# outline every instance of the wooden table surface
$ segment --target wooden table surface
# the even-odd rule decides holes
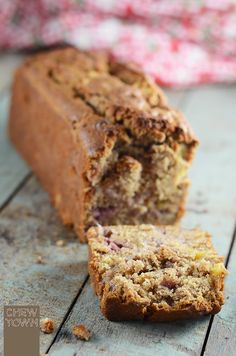
[[[230,272],[226,282],[226,292],[225,305],[220,313],[213,317],[205,317],[196,321],[182,321],[173,323],[153,324],[145,322],[109,322],[100,313],[97,299],[92,292],[87,270],[87,246],[78,243],[73,233],[62,226],[54,210],[51,206],[47,195],[8,140],[6,126],[10,96],[10,85],[14,68],[21,62],[23,56],[6,54],[0,56],[0,283],[1,315],[3,311],[2,306],[8,304],[24,305],[28,304],[39,305],[41,317],[51,317],[56,323],[56,331],[51,335],[40,334],[41,352],[46,352],[53,356],[98,355],[157,355],[161,356],[190,355],[233,356],[236,352],[236,247],[235,238],[236,202],[236,85],[226,85],[206,86],[185,90],[166,91],[171,103],[183,111],[200,139],[201,143],[190,174],[192,182],[186,213],[182,223],[184,227],[200,226],[213,234],[213,241],[219,253],[225,256],[225,262]],[[72,326],[79,323],[85,324],[91,331],[93,335],[89,342],[77,341],[71,333]],[[60,247],[55,244],[60,239],[65,240],[65,246]],[[3,339],[1,328],[0,355],[2,348]],[[42,256],[43,264],[37,263],[38,256]]]

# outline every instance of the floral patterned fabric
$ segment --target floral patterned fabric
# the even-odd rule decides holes
[[[0,0],[0,49],[17,49],[56,44],[65,41],[85,49],[107,50],[116,58],[123,61],[135,62],[159,83],[170,86],[185,86],[209,82],[235,81],[236,77],[236,0],[91,0]]]

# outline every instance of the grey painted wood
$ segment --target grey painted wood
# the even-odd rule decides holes
[[[236,167],[235,163],[236,151],[236,141],[235,137],[236,127],[236,108],[235,104],[236,90],[236,86],[222,86],[203,87],[191,92],[189,100],[185,101],[184,111],[196,133],[200,140],[200,145],[197,154],[190,172],[190,176],[192,183],[187,208],[187,213],[182,222],[185,227],[199,225],[204,229],[209,230],[213,235],[213,241],[219,253],[226,256],[228,251],[234,229],[236,214],[236,192],[235,188],[236,176]]]
[[[9,196],[29,173],[29,169],[25,163],[20,157],[10,142],[8,138],[7,131],[7,124],[9,104],[9,94],[5,93],[0,97],[0,209]]]
[[[87,276],[87,246],[78,243],[73,233],[62,226],[49,202],[47,194],[42,189],[35,178],[31,178],[23,188],[0,214],[0,262],[1,266],[0,281],[1,288],[0,299],[0,305],[14,304],[19,305],[31,304],[40,306],[41,317],[48,317],[54,320],[58,328],[71,303],[77,294]],[[41,351],[45,352],[55,334],[45,335],[41,333]],[[57,247],[55,242],[61,238],[67,242],[64,247]],[[37,263],[38,256],[42,256],[43,264]],[[0,351],[2,347],[2,330],[0,331]]]
[[[183,107],[191,123],[201,140],[201,145],[191,172],[192,182],[192,187],[186,216],[183,221],[183,225],[190,227],[199,225],[213,233],[213,240],[219,252],[226,255],[229,249],[235,221],[236,205],[236,192],[234,188],[236,179],[236,169],[232,163],[235,159],[236,139],[235,141],[236,123],[235,116],[236,112],[234,103],[236,88],[221,86],[192,90]],[[106,320],[100,313],[98,303],[89,284],[87,284],[51,349],[49,354],[53,356],[63,356],[100,354],[109,355],[151,355],[155,354],[162,355],[200,355],[209,323],[209,316],[196,321],[183,321],[169,324],[129,323],[113,323]],[[83,323],[92,331],[93,337],[89,343],[75,340],[71,334],[71,327],[77,323]]]
[[[191,224],[191,216],[198,224],[211,231],[214,236],[214,243],[217,249],[221,254],[226,255],[228,251],[234,228],[236,213],[236,198],[235,194],[236,170],[235,160],[236,156],[235,122],[236,114],[235,100],[236,90],[236,86],[228,87],[221,86],[212,88],[202,88],[201,93],[197,98],[195,93],[193,99],[195,107],[202,106],[209,115],[206,119],[205,130],[201,130],[200,123],[198,125],[198,111],[194,112],[190,114],[191,107],[187,106],[185,110],[190,116],[193,125],[201,138],[203,150],[199,151],[191,173],[192,179],[198,176],[199,187],[193,184],[188,207],[188,218]],[[207,344],[205,354],[209,356],[222,355],[228,356],[235,354],[236,344],[236,307],[235,290],[236,282],[235,278],[236,266],[236,249],[235,247],[230,259],[230,275],[226,280],[225,305],[220,313],[214,319]],[[197,167],[198,161],[205,167],[210,165],[210,170],[204,171],[198,175]],[[194,212],[198,212],[198,215],[194,217]],[[203,194],[206,187],[207,194]],[[220,174],[221,180],[216,177]],[[212,159],[208,159],[208,153]]]
[[[221,313],[215,317],[212,325],[204,355],[209,356],[233,356],[236,352],[236,243],[234,243],[234,247],[230,257],[228,269],[229,269],[229,275],[226,281],[226,298],[225,305]]]

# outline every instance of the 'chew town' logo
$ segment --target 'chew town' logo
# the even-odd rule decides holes
[[[40,315],[39,306],[14,306],[10,305],[4,307],[4,356],[17,356],[21,355],[28,356],[34,356],[39,354],[39,335]]]

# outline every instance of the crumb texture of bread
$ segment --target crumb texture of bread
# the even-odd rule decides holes
[[[138,226],[125,226],[91,227],[87,233],[90,252],[89,271],[96,294],[99,296],[101,309],[106,318],[110,320],[133,320],[143,319],[153,321],[166,321],[197,317],[201,315],[212,314],[219,312],[224,301],[224,278],[227,272],[223,263],[223,258],[218,255],[211,242],[211,236],[207,233],[196,229],[192,230],[187,230],[172,226],[157,227],[150,225],[142,225]]]
[[[64,223],[73,226],[82,240],[86,229],[99,223],[105,225],[152,223],[153,224],[173,224],[183,215],[187,191],[189,183],[187,173],[198,141],[182,114],[169,106],[163,92],[152,80],[132,66],[114,62],[105,55],[88,52],[82,52],[74,48],[66,48],[34,56],[19,68],[15,76],[9,124],[10,137],[20,152],[30,165],[48,192]]]

